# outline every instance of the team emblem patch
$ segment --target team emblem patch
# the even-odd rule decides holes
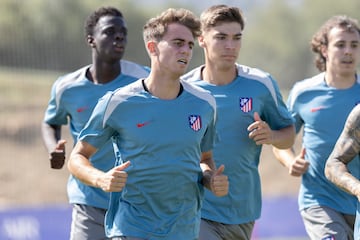
[[[191,129],[195,131],[199,131],[200,130],[202,126],[201,117],[198,115],[190,115],[188,119],[189,119],[189,125]]]
[[[241,97],[239,100],[240,108],[242,111],[242,112],[246,113],[251,111],[253,106],[252,102],[252,98],[245,97]]]

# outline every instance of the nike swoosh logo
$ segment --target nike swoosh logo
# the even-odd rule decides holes
[[[310,112],[311,111],[312,112],[316,112],[320,110],[326,108],[323,106],[318,106],[320,107],[311,108]]]
[[[145,122],[143,123],[138,123],[136,126],[139,128],[143,127],[149,124],[151,122]]]
[[[81,107],[76,110],[78,113],[85,111],[85,110],[89,108],[87,107]]]

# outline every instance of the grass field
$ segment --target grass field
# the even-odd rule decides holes
[[[0,207],[4,207],[22,205],[38,205],[58,203],[64,203],[67,201],[66,190],[66,183],[68,175],[67,169],[55,170],[50,169],[46,152],[41,139],[40,130],[40,126],[49,97],[51,85],[60,74],[55,72],[47,72],[27,70],[0,68],[0,142],[2,150],[0,162],[1,166],[0,171],[0,180],[2,186],[0,192]],[[260,168],[263,185],[263,196],[295,195],[298,189],[299,179],[288,176],[286,169],[281,166],[273,157],[270,147],[265,146],[262,154],[262,158]],[[68,140],[67,149],[69,154],[72,144],[67,131],[65,131],[65,136]]]

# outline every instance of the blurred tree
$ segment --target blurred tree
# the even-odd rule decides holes
[[[81,1],[65,0],[61,1],[51,0],[35,0],[31,1],[11,0],[2,0],[3,2],[0,12],[0,33],[2,37],[0,40],[0,65],[65,71],[69,71],[77,68],[90,62],[90,52],[85,40],[84,29],[84,22],[87,16],[98,7],[111,5],[119,7],[128,21],[129,33],[129,46],[126,52],[126,56],[131,60],[140,60],[144,63],[145,50],[143,46],[142,34],[142,27],[145,22],[146,17],[139,12],[132,2],[126,1],[122,4],[123,8],[120,8],[118,1]]]
[[[7,0],[3,0],[4,4],[0,11],[0,16],[4,16],[2,13],[7,12],[8,19],[1,18],[0,22],[5,21],[0,26],[0,31],[3,32],[2,26],[10,30],[6,31],[7,38],[4,42],[2,39],[0,45],[1,60],[2,65],[12,65],[33,68],[40,68],[62,70],[69,67],[74,68],[84,52],[84,44],[82,26],[79,16],[81,17],[83,11],[77,1],[66,0],[60,1],[51,1],[35,0],[31,1]],[[80,43],[77,37],[82,37]]]
[[[260,9],[252,13],[258,17],[254,18],[255,23],[250,23],[247,29],[245,28],[242,52],[240,57],[240,61],[253,66],[258,67],[270,73],[283,87],[288,88],[293,84],[294,80],[298,80],[304,77],[307,73],[306,59],[309,57],[308,44],[308,35],[301,26],[301,17],[299,14],[299,7],[296,5],[291,5],[285,0],[273,0],[266,8]]]
[[[82,1],[64,0],[60,1],[54,0],[1,0],[0,17],[0,65],[54,70],[61,71],[70,71],[90,62],[90,52],[85,41],[84,30],[84,22],[87,16],[98,7],[111,5],[119,8],[125,16],[129,28],[128,43],[125,58],[145,65],[149,64],[142,37],[142,27],[148,18],[157,14],[169,7],[182,7],[187,8],[199,15],[202,10],[199,3],[190,6],[190,1],[172,0],[148,3],[144,0],[140,6],[138,1],[124,0],[92,0]],[[247,7],[244,12],[247,20],[239,62],[247,65],[261,68],[270,73],[278,80],[280,87],[288,89],[297,81],[317,73],[313,63],[313,56],[309,46],[310,39],[323,22],[331,16],[337,14],[346,14],[359,19],[360,0],[354,0],[341,1],[333,0],[258,0],[250,2],[257,6],[252,8],[249,2],[240,4]],[[196,46],[189,69],[203,63],[203,50]],[[202,8],[207,8],[210,3],[206,2]]]
[[[310,42],[313,35],[324,22],[333,15],[338,14],[346,14],[360,20],[359,15],[360,1],[356,0],[339,1],[333,0],[301,0],[297,1],[277,0],[272,0],[262,7],[252,12],[244,13],[250,15],[253,22],[249,22],[245,28],[243,44],[239,60],[242,63],[260,68],[271,73],[279,83],[281,89],[290,89],[296,81],[312,76],[318,72],[314,65],[314,57],[310,48]]]

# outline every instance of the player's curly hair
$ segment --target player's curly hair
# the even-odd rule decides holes
[[[123,18],[123,15],[121,11],[114,7],[101,7],[95,11],[90,15],[88,17],[85,22],[85,36],[93,35],[94,31],[94,29],[100,18],[104,16],[112,16],[119,17]]]
[[[315,60],[315,64],[319,71],[326,71],[326,59],[323,55],[321,51],[324,46],[328,46],[329,41],[328,36],[329,38],[329,33],[333,28],[338,27],[350,32],[355,32],[357,31],[360,35],[360,28],[357,20],[345,15],[336,15],[327,20],[314,35],[310,43],[312,51],[316,54]]]

